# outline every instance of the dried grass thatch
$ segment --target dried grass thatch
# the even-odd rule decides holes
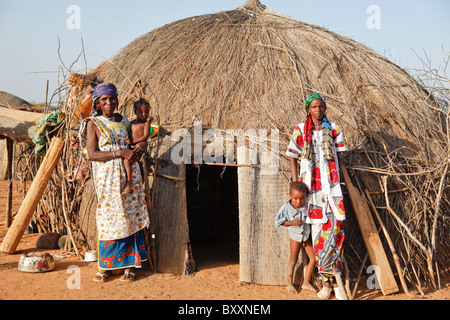
[[[202,121],[204,126],[221,129],[278,129],[280,133],[280,153],[285,150],[294,126],[305,118],[303,101],[310,92],[322,92],[328,97],[328,117],[342,125],[350,150],[345,157],[345,162],[361,191],[368,190],[381,215],[400,257],[405,277],[420,290],[421,279],[439,284],[439,273],[448,269],[448,222],[450,199],[448,168],[449,164],[449,112],[438,105],[432,95],[401,68],[359,43],[319,27],[278,14],[253,0],[234,10],[188,18],[171,23],[148,33],[129,44],[117,55],[97,68],[89,76],[101,82],[107,81],[117,84],[122,112],[128,117],[133,117],[132,103],[143,96],[151,102],[153,114],[161,125],[190,128],[196,120]],[[349,203],[349,210],[346,237],[346,258],[353,276],[364,260],[365,248]],[[287,160],[280,154],[284,168],[288,171]],[[450,96],[447,89],[444,93],[448,102]]]
[[[33,111],[34,113],[36,107],[23,99],[6,92],[2,91],[0,91],[0,107],[11,108],[19,110]]]
[[[434,156],[430,151],[439,145],[420,148],[414,138],[420,135],[433,137],[443,132],[435,118],[431,123],[423,123],[424,132],[419,132],[408,123],[413,119],[421,124],[429,113],[430,97],[405,71],[361,44],[319,27],[301,22],[281,15],[269,9],[250,10],[245,6],[235,10],[183,19],[154,30],[135,40],[112,59],[108,61],[97,75],[100,80],[114,82],[123,91],[122,98],[128,96],[129,89],[140,79],[140,90],[135,90],[135,95],[143,95],[149,98],[158,97],[156,112],[162,124],[185,126],[192,124],[194,119],[201,120],[205,125],[217,128],[268,128],[268,120],[270,126],[288,132],[304,115],[302,106],[305,98],[312,90],[327,94],[331,116],[347,128],[347,137],[352,145],[360,145],[366,136],[389,152],[402,152],[424,160]],[[131,100],[123,101],[127,114],[132,116]]]

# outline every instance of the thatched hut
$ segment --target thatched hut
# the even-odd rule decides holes
[[[19,126],[16,121],[13,120],[5,115],[8,112],[13,112],[16,110],[21,110],[35,112],[39,112],[39,110],[32,104],[19,97],[7,92],[0,91],[0,114],[0,126],[2,129],[0,133],[0,180],[6,180],[8,168],[7,153],[7,143],[13,144],[12,140],[8,142],[7,139],[9,137],[6,133],[14,132],[17,136],[14,142],[22,142],[25,140],[32,140],[28,135],[28,128]],[[14,163],[18,163],[18,156],[26,147],[15,144],[13,148],[15,154],[13,158]]]
[[[176,164],[171,161],[171,152],[179,142],[169,136],[161,137],[153,143],[150,154],[156,164],[144,167],[149,176],[152,228],[157,269],[161,272],[186,273],[196,258],[196,247],[191,244],[192,237],[203,228],[210,228],[203,235],[237,233],[235,216],[239,216],[239,252],[241,281],[265,284],[285,284],[284,270],[288,253],[288,236],[284,229],[274,230],[273,221],[275,214],[286,198],[289,179],[288,161],[283,155],[294,126],[305,118],[303,106],[305,96],[314,91],[327,95],[329,117],[342,125],[350,151],[344,158],[355,185],[362,191],[367,190],[377,207],[399,253],[407,279],[412,282],[419,278],[429,280],[448,266],[448,244],[444,241],[435,241],[448,235],[449,194],[447,173],[448,165],[448,140],[442,111],[430,95],[406,72],[393,63],[361,44],[320,27],[289,18],[271,10],[255,0],[251,0],[234,10],[187,18],[165,25],[138,38],[92,72],[99,82],[114,82],[120,91],[119,102],[124,114],[133,119],[132,103],[142,96],[150,101],[155,122],[169,131],[182,128],[193,130],[196,121],[203,123],[203,129],[214,128],[223,133],[229,129],[268,129],[268,135],[276,129],[279,133],[279,166],[267,168],[259,163],[249,166],[248,149],[233,150],[234,166],[220,166]],[[346,228],[346,258],[351,275],[355,276],[366,253],[350,202],[346,202],[348,217]],[[95,210],[95,200],[87,190],[84,196],[82,210]],[[224,171],[231,176],[226,179],[217,174]],[[209,175],[202,181],[200,174],[207,171]],[[383,239],[387,253],[389,248]]]

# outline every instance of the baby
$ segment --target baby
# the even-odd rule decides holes
[[[130,133],[131,139],[127,139],[126,143],[133,149],[137,143],[143,142],[147,143],[147,139],[149,138],[151,125],[149,121],[148,122],[150,108],[150,104],[144,99],[141,99],[134,103],[134,111],[137,118],[131,122],[131,128]],[[132,174],[132,164],[138,160],[130,161],[124,158],[124,164],[127,176],[126,186],[123,192],[125,194],[129,193],[132,188],[132,182],[131,178]]]
[[[306,185],[302,182],[297,181],[292,183],[291,182],[289,195],[290,199],[281,207],[275,218],[275,227],[282,226],[288,227],[290,238],[290,253],[287,271],[287,290],[292,293],[296,293],[293,283],[294,273],[294,269],[297,262],[299,253],[302,247],[304,247],[309,259],[303,283],[300,288],[316,292],[314,288],[309,282],[314,269],[315,261],[314,249],[310,240],[310,225],[303,222],[307,211],[307,203],[306,199],[309,193]]]

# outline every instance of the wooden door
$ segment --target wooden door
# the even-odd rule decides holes
[[[155,171],[154,182],[154,198],[152,206],[152,210],[151,221],[154,225],[157,261],[157,268],[158,272],[178,274],[185,274],[187,268],[193,269],[193,261],[190,254],[190,245],[187,215],[186,193],[185,172],[186,168],[184,164],[177,165],[161,157],[158,161]]]
[[[279,168],[268,168],[261,165],[256,165],[252,167],[243,166],[238,168],[239,212],[239,231],[240,281],[265,285],[286,285],[286,270],[289,253],[289,237],[287,229],[283,227],[275,228],[274,223],[276,215],[284,202],[288,200],[288,181]],[[238,163],[248,165],[251,151],[247,148],[240,148],[238,152]],[[298,264],[295,271],[295,284],[299,283],[303,277],[302,271]],[[304,254],[302,249],[298,262],[302,263]]]

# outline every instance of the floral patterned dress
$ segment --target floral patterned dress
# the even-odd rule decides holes
[[[147,258],[143,239],[139,232],[149,225],[149,220],[141,176],[138,163],[134,163],[132,167],[132,178],[133,190],[127,194],[121,193],[126,183],[126,173],[122,158],[118,158],[108,161],[92,161],[92,168],[94,183],[98,201],[96,217],[99,245],[99,265],[101,269],[118,269],[133,266],[139,267],[141,262]],[[123,116],[121,122],[113,122],[102,116],[88,118],[83,121],[80,130],[80,144],[86,154],[87,122],[93,120],[101,134],[98,141],[100,151],[112,151],[127,147],[126,142],[131,123]]]
[[[342,271],[342,265],[343,251],[342,246],[344,238],[344,229],[345,211],[340,183],[339,162],[338,164],[337,152],[347,151],[342,132],[336,123],[331,122],[333,135],[333,142],[332,151],[334,159],[327,161],[323,158],[322,141],[322,131],[313,131],[312,136],[312,146],[311,159],[301,159],[300,168],[299,180],[304,182],[310,191],[308,198],[308,205],[307,216],[305,222],[312,224],[312,239],[315,251],[316,259],[316,263],[319,272],[326,280],[329,276]],[[291,157],[298,158],[301,156],[304,143],[304,122],[295,127],[286,154]]]

